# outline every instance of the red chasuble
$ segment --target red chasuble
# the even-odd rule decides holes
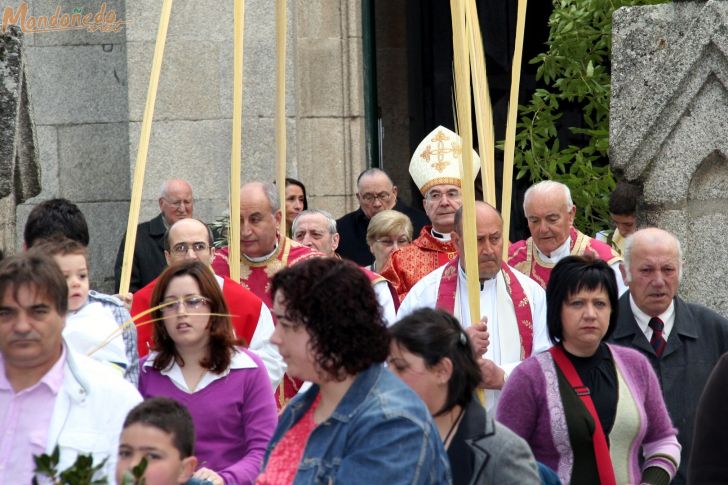
[[[240,264],[241,285],[253,292],[257,296],[271,309],[272,303],[270,292],[270,281],[273,275],[285,267],[299,262],[311,257],[318,257],[322,255],[288,238],[282,238],[275,252],[266,260],[259,263],[253,263],[242,256]],[[296,394],[304,382],[285,373],[283,382],[276,391],[279,410]],[[212,267],[216,274],[224,277],[229,276],[228,247],[216,251],[216,256],[212,263]]]
[[[409,291],[418,281],[431,272],[453,259],[457,256],[457,249],[451,241],[441,241],[431,235],[432,226],[428,225],[422,228],[420,236],[409,245],[393,252],[382,270],[381,275],[391,282],[395,289],[400,301],[403,301]]]
[[[538,283],[545,289],[548,283],[551,272],[555,264],[544,261],[540,258],[532,239],[530,236],[527,240],[522,240],[512,244],[509,248],[509,255],[508,264],[530,277]],[[606,244],[583,234],[572,227],[570,231],[570,255],[592,254],[605,261],[610,265],[621,260],[619,254]]]
[[[521,360],[531,356],[533,344],[533,321],[530,303],[524,290],[517,278],[506,264],[502,262],[501,269],[506,285],[506,289],[512,300],[516,318],[521,345]],[[438,289],[436,308],[444,310],[454,315],[455,299],[459,277],[459,257],[447,263],[442,275]],[[464,287],[461,291],[468,291]]]

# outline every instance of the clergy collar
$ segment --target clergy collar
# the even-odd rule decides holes
[[[450,233],[445,234],[443,233],[436,232],[433,227],[430,232],[433,237],[439,240],[444,241],[450,241],[451,237]]]
[[[244,254],[241,255],[247,260],[252,263],[261,263],[271,258],[277,252],[278,248],[278,239],[276,239],[275,245],[273,250],[268,254],[260,257],[250,257]]]
[[[565,257],[570,255],[571,251],[571,238],[567,237],[565,242],[551,253],[551,256],[547,256],[534,244],[539,256],[542,260],[546,262],[555,264],[559,261]]]
[[[494,278],[482,279],[479,280],[480,289],[481,291],[494,285],[496,281],[496,277],[492,277]],[[459,275],[463,282],[467,282],[467,276],[465,271],[462,265],[458,263]]]

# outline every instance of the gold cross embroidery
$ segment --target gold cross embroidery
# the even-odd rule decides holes
[[[461,153],[461,146],[455,142],[451,143],[451,148],[445,148],[445,141],[449,140],[448,136],[441,131],[438,131],[432,139],[431,141],[435,142],[437,146],[433,149],[429,143],[421,154],[421,156],[425,161],[429,163],[432,156],[437,156],[436,161],[432,162],[431,166],[439,172],[441,172],[451,163],[450,160],[446,160],[445,157],[448,153],[452,153],[453,157],[457,159]]]

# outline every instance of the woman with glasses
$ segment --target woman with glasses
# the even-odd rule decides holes
[[[160,276],[152,296],[152,307],[163,305],[152,313],[154,323],[152,352],[140,362],[141,367],[139,390],[145,398],[159,396],[175,399],[190,410],[196,429],[196,448],[200,466],[194,477],[211,482],[215,485],[252,483],[257,475],[265,450],[277,423],[277,412],[271,385],[263,363],[255,354],[237,345],[223,296],[211,270],[200,261],[182,261],[167,268]]]
[[[374,263],[368,267],[371,271],[378,272],[383,268],[391,253],[398,248],[403,247],[411,243],[413,234],[413,226],[409,218],[402,213],[394,210],[385,210],[374,215],[370,221],[367,230],[366,238],[371,252],[375,258]]]

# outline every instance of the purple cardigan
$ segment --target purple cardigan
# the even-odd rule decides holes
[[[216,471],[227,482],[241,485],[253,483],[257,477],[267,445],[277,425],[277,410],[270,381],[262,361],[250,351],[240,349],[255,361],[256,367],[231,369],[228,375],[216,380],[197,392],[190,394],[179,389],[169,378],[150,366],[145,367],[146,357],[140,362],[141,368],[139,384],[139,390],[144,398],[163,396],[171,398],[186,406],[193,418],[196,436],[195,450],[200,466]]]
[[[543,352],[522,362],[509,377],[500,397],[497,410],[497,419],[528,442],[537,460],[556,470],[562,483],[569,483],[573,466],[573,458],[563,406],[559,392],[558,379],[554,362],[549,352]],[[616,367],[623,376],[638,406],[640,427],[637,437],[630,448],[629,459],[629,473],[631,483],[640,483],[641,471],[650,466],[658,466],[666,470],[673,478],[680,460],[680,446],[664,403],[658,381],[648,360],[638,352],[632,349],[608,344]],[[640,454],[646,458],[640,469]],[[664,457],[671,457],[672,461]]]

